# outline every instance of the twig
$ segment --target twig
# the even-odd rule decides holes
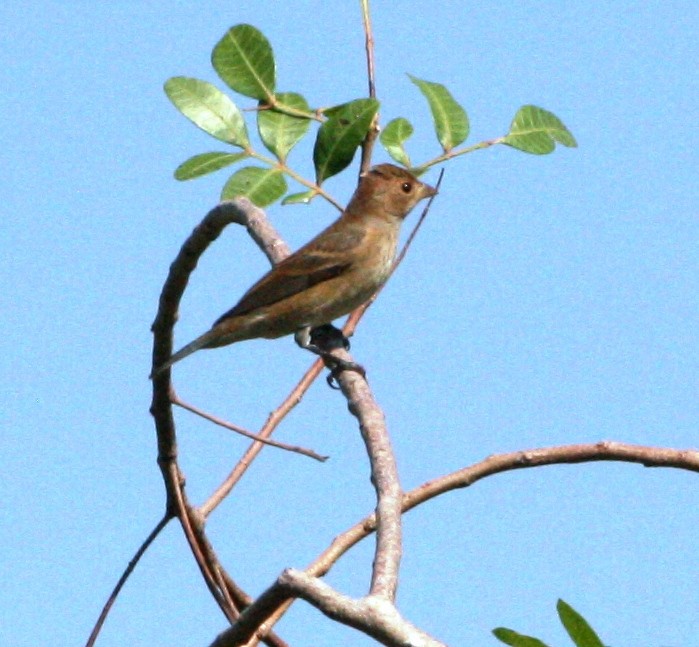
[[[361,6],[363,26],[365,37],[365,48],[369,97],[376,98],[374,53],[374,43],[369,6],[369,0],[361,0]],[[360,175],[367,172],[371,166],[371,160],[374,144],[379,131],[379,117],[378,112],[374,117],[361,146]]]
[[[113,605],[121,590],[143,555],[171,519],[171,515],[165,514],[141,545],[132,558],[115,586],[104,606],[86,643],[86,647],[93,647],[104,623]]]
[[[227,585],[231,580],[220,565],[212,548],[206,539],[203,528],[203,515],[189,504],[184,491],[184,479],[178,466],[176,434],[171,402],[173,394],[170,379],[170,370],[165,370],[153,379],[153,397],[150,409],[155,421],[158,443],[158,461],[165,484],[167,499],[166,506],[167,514],[178,518],[208,588],[230,622],[234,622],[238,615],[237,608],[250,602],[240,597],[239,590]],[[185,242],[172,265],[162,290],[158,310],[152,329],[154,334],[153,353],[153,367],[158,366],[172,354],[172,333],[182,295],[201,255],[228,224],[236,222],[245,226],[253,238],[273,262],[289,253],[287,246],[266,219],[263,212],[255,207],[246,198],[222,203],[210,211]],[[283,645],[276,636],[270,635],[264,640],[270,644]]]
[[[280,405],[271,413],[266,422],[257,435],[258,439],[268,438],[274,431],[285,417],[301,400],[307,390],[323,369],[323,365],[320,360],[316,360]],[[204,504],[199,509],[205,518],[221,503],[243,476],[252,462],[264,446],[259,439],[251,444],[231,472]]]
[[[225,428],[257,442],[262,443],[288,451],[301,454],[322,462],[326,461],[330,457],[317,454],[312,450],[298,446],[292,445],[277,441],[255,434],[229,422],[211,414],[182,400],[174,391],[171,397],[173,404],[191,412],[217,425]]]
[[[431,499],[450,491],[471,486],[481,479],[514,470],[549,465],[607,461],[620,461],[640,464],[646,467],[672,467],[699,473],[699,451],[652,447],[607,441],[597,443],[561,446],[519,451],[490,456],[479,462],[438,478],[429,481],[406,493],[403,498],[402,509],[404,513]],[[326,551],[306,569],[307,573],[318,576],[327,573],[333,563],[351,547],[373,532],[376,526],[375,514],[370,514],[342,534],[338,535]]]
[[[369,96],[372,98],[376,98],[375,79],[374,44],[373,33],[371,23],[371,19],[369,5],[369,0],[361,0],[361,6],[363,26],[365,35],[365,47],[367,67],[367,72]]]

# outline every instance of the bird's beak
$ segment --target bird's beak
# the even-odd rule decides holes
[[[433,196],[437,194],[438,193],[437,189],[427,184],[423,183],[422,186],[424,197],[428,198]]]

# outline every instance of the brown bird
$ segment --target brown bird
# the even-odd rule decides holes
[[[218,347],[253,338],[276,338],[294,333],[298,345],[312,350],[310,330],[349,313],[365,302],[382,286],[389,276],[396,251],[399,231],[402,221],[420,200],[435,195],[436,189],[421,182],[406,170],[390,164],[380,164],[361,176],[358,187],[346,208],[336,221],[305,245],[275,266],[247,291],[236,305],[217,320],[211,329],[178,351],[152,373],[156,375],[197,350]]]

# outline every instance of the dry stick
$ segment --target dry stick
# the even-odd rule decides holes
[[[141,545],[132,558],[114,588],[103,608],[86,643],[86,647],[91,647],[93,646],[112,607],[122,588],[145,552],[163,529],[172,518],[170,514],[165,514]]]
[[[649,447],[616,442],[603,441],[596,443],[561,446],[519,451],[490,456],[479,462],[425,483],[406,493],[403,498],[402,511],[406,512],[431,499],[450,491],[471,486],[483,478],[515,470],[549,465],[607,461],[619,461],[641,464],[647,467],[673,467],[699,473],[699,451]],[[375,515],[371,514],[334,539],[331,546],[305,571],[311,575],[324,575],[347,550],[374,531],[376,524]]]
[[[377,596],[391,602],[395,600],[400,562],[402,554],[401,508],[402,494],[397,467],[383,413],[374,399],[365,379],[355,372],[345,371],[338,376],[338,382],[347,400],[350,412],[357,417],[362,437],[365,443],[371,467],[371,480],[376,492],[377,501],[376,508],[377,525],[376,542],[370,589],[370,595]]]
[[[211,414],[182,400],[178,395],[173,392],[173,404],[191,412],[219,426],[232,431],[250,439],[291,452],[298,453],[312,458],[321,462],[325,461],[330,457],[320,455],[309,449],[269,439],[255,434],[229,422]]]
[[[254,600],[239,587],[230,577],[225,570],[216,565],[215,577],[218,583],[228,600],[233,604],[233,596],[236,602],[236,608],[241,607],[241,608],[248,607]],[[288,643],[283,640],[271,631],[271,627],[261,627],[254,639],[256,646],[261,640],[271,647],[289,647]],[[207,543],[207,555],[215,555],[213,548],[209,545],[205,536],[202,536],[202,541]]]
[[[217,574],[219,566],[215,555],[210,549],[210,545],[202,541],[203,533],[203,521],[195,508],[189,505],[185,497],[183,486],[183,481],[180,477],[179,469],[176,463],[172,462],[168,466],[171,473],[170,478],[172,482],[180,482],[180,486],[176,488],[174,493],[177,503],[177,508],[180,512],[179,517],[185,536],[209,590],[223,612],[231,623],[235,621],[239,615],[238,606],[229,606],[229,592],[220,590]]]
[[[365,34],[365,48],[367,63],[367,72],[369,96],[372,98],[376,98],[375,81],[374,46],[374,43],[369,6],[369,0],[361,0],[361,6],[363,26]]]

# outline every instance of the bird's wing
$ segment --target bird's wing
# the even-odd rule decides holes
[[[317,284],[327,281],[340,275],[347,271],[351,265],[351,250],[360,245],[366,234],[365,230],[358,228],[349,230],[345,228],[337,229],[331,227],[275,266],[247,291],[238,303],[216,321],[214,325],[230,317],[246,314],[255,309],[271,305],[305,290]]]

